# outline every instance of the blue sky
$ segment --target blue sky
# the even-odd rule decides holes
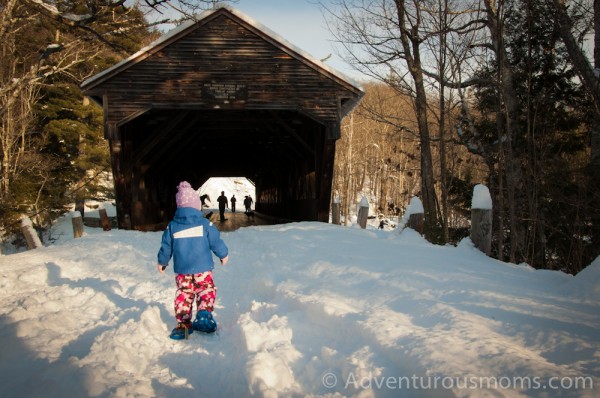
[[[266,26],[289,42],[310,54],[317,59],[323,59],[331,53],[331,57],[325,62],[330,66],[355,79],[360,80],[360,75],[355,71],[337,55],[332,35],[327,28],[326,23],[319,6],[315,0],[238,0],[238,3],[230,3],[231,6],[243,12],[256,21]]]
[[[318,58],[323,58],[332,52],[331,44],[331,36],[327,29],[326,25],[318,5],[313,2],[305,0],[242,0],[231,5],[282,36],[287,40]]]

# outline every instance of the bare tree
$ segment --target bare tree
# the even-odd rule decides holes
[[[386,216],[393,217],[398,209],[407,205],[411,197],[419,193],[419,142],[416,121],[412,112],[412,100],[406,96],[401,96],[387,85],[380,83],[367,83],[365,87],[366,95],[350,116],[344,120],[342,126],[344,133],[337,144],[334,179],[334,186],[338,193],[343,193],[344,214],[348,215],[350,208],[360,200],[360,193],[376,201],[377,210]]]
[[[368,3],[352,0],[341,0],[335,4],[335,9],[323,4],[323,8],[330,17],[330,28],[337,39],[348,51],[351,63],[368,75],[393,87],[400,93],[409,93],[414,99],[413,105],[418,128],[421,150],[420,156],[421,196],[425,211],[425,235],[432,240],[438,240],[439,220],[437,211],[428,116],[426,85],[421,53],[426,36],[422,30],[422,11],[420,2],[395,1],[383,0]]]
[[[556,16],[560,30],[560,34],[582,83],[593,100],[593,121],[591,131],[591,144],[589,173],[592,190],[591,206],[593,231],[592,242],[596,247],[600,247],[600,141],[600,0],[593,0],[593,6],[592,10],[579,6],[570,8],[571,13],[577,13],[594,16],[589,26],[584,20],[584,27],[576,26],[569,12],[566,0],[548,0],[553,6],[556,11]],[[583,48],[584,39],[590,27],[593,31],[593,66]]]

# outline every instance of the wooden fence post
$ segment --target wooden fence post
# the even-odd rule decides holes
[[[424,231],[424,213],[414,213],[409,216],[409,219],[407,225],[409,228],[413,229],[419,233],[419,234],[423,235]]]
[[[362,229],[366,229],[367,222],[368,218],[369,208],[369,204],[366,198],[364,196],[359,204],[359,207],[357,219],[357,223],[359,224]]]
[[[21,221],[21,225],[22,231],[26,239],[28,249],[35,249],[43,246],[39,237],[36,232],[30,219],[26,216],[22,216]]]
[[[111,229],[111,223],[107,215],[106,209],[100,207],[99,212],[100,222],[104,231],[110,231]]]
[[[417,196],[412,197],[408,207],[406,216],[408,217],[406,224],[407,227],[413,229],[423,236],[424,230],[424,208],[422,203]]]
[[[332,224],[341,225],[341,215],[340,211],[341,211],[340,201],[339,197],[336,196],[333,201],[332,206]]]
[[[471,221],[471,228],[470,237],[475,247],[476,247],[489,256],[491,251],[492,231],[492,201],[491,196],[487,187],[481,184],[479,184],[474,187],[472,200]]]
[[[73,228],[74,238],[80,238],[83,234],[83,219],[80,212],[75,210],[72,214],[72,224]]]

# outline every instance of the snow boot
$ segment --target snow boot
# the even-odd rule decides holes
[[[170,335],[170,338],[176,340],[187,340],[189,334],[192,334],[194,329],[190,323],[185,323],[179,322],[181,323],[178,323],[177,327],[173,329]]]
[[[215,332],[217,328],[217,324],[212,315],[212,313],[206,310],[200,310],[197,314],[195,319],[192,324],[192,328],[197,331],[205,333],[211,333]]]

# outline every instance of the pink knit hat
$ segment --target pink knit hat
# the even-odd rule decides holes
[[[178,208],[188,207],[195,208],[201,211],[201,204],[200,199],[198,194],[191,186],[187,181],[182,181],[178,186],[178,191],[176,195],[176,202]]]

